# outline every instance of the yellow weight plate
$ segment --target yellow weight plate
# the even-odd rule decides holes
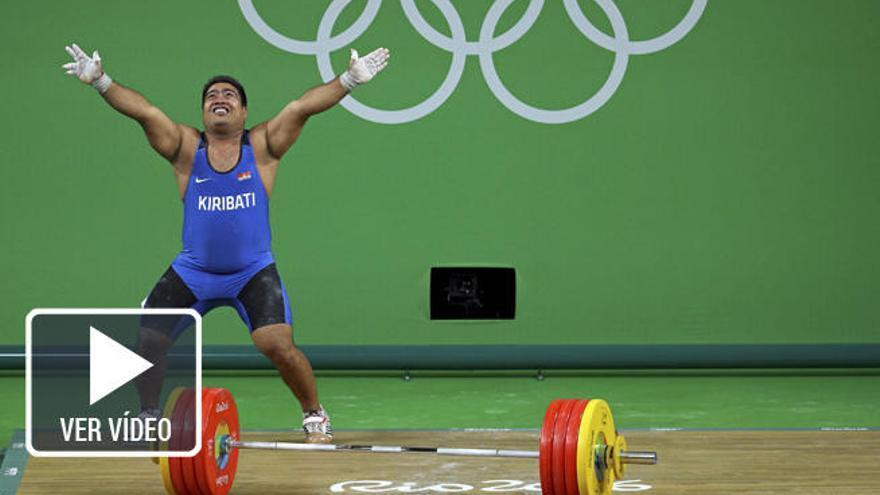
[[[598,399],[591,399],[584,412],[578,436],[577,465],[578,486],[580,495],[611,495],[615,478],[614,469],[606,462],[606,449],[616,445],[617,436],[610,408],[604,400]]]
[[[625,463],[621,462],[620,452],[627,450],[627,444],[625,438],[619,434],[613,448],[611,461],[613,464],[616,479],[623,479],[625,468]]]
[[[170,419],[177,401],[180,395],[185,388],[186,387],[174,387],[169,394],[166,400],[163,410],[162,417]],[[157,447],[157,450],[162,451],[167,449],[167,441],[160,441]],[[155,457],[151,459],[155,464],[159,464],[159,458]]]
[[[163,411],[163,417],[170,418],[177,401],[180,395],[186,388],[186,387],[177,386],[169,394],[164,406]]]
[[[177,495],[172,483],[171,478],[169,462],[169,457],[162,457],[158,458],[158,462],[160,469],[162,480],[167,493],[170,495]]]

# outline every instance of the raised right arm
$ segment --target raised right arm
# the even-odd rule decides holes
[[[150,144],[158,153],[174,165],[180,154],[185,134],[191,131],[188,127],[174,122],[157,107],[153,105],[143,96],[134,90],[112,81],[103,70],[100,56],[96,50],[90,58],[77,45],[73,45],[64,48],[74,61],[63,66],[67,73],[75,76],[83,82],[92,85],[113,108],[124,115],[137,121],[144,130]]]
[[[180,152],[185,130],[183,126],[174,122],[157,107],[151,104],[147,99],[137,92],[113,81],[102,96],[115,110],[137,121],[144,130],[148,140],[153,149],[170,162],[174,163]]]

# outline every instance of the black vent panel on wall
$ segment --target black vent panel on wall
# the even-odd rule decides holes
[[[492,267],[433,267],[431,271],[430,292],[430,311],[432,320],[481,319],[514,319],[516,302],[516,276],[514,268]]]

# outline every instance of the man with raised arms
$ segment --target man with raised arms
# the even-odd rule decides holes
[[[368,82],[387,65],[390,51],[382,47],[361,58],[354,49],[348,69],[336,79],[309,90],[285,106],[277,116],[246,130],[247,96],[241,84],[230,76],[214,76],[202,88],[202,116],[204,131],[175,122],[136,91],[113,81],[104,71],[98,51],[89,56],[74,43],[65,49],[74,61],[63,65],[65,72],[94,87],[111,107],[140,123],[152,148],[170,163],[184,207],[183,248],[149,294],[143,306],[153,308],[193,308],[203,314],[220,305],[233,306],[248,327],[255,346],[272,361],[303,410],[303,428],[308,442],[328,442],[333,438],[329,417],[319,401],[315,380],[309,360],[293,345],[291,308],[271,251],[268,206],[279,162],[295,142],[309,118],[335,105],[357,85]],[[143,415],[162,416],[158,404],[165,358],[156,356],[163,366],[156,366],[154,379],[138,381]],[[142,351],[149,354],[149,349],[167,349],[181,329],[143,329],[140,335]]]

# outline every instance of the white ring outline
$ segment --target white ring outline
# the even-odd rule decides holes
[[[595,27],[586,17],[576,0],[563,0],[566,11],[576,28],[593,43],[616,54],[608,79],[593,96],[575,107],[559,110],[547,110],[533,107],[516,98],[503,84],[495,69],[492,54],[509,46],[522,38],[535,22],[543,7],[543,0],[531,0],[522,18],[502,35],[495,37],[494,31],[501,17],[514,0],[495,0],[483,21],[478,42],[467,42],[461,17],[449,0],[431,0],[444,16],[452,34],[451,38],[440,33],[423,18],[413,0],[400,0],[404,13],[417,32],[432,44],[453,54],[449,72],[440,87],[429,98],[414,106],[399,110],[382,110],[367,106],[349,95],[341,101],[342,106],[359,117],[379,123],[400,124],[420,119],[440,107],[452,94],[461,80],[467,55],[477,55],[484,78],[491,91],[502,105],[523,118],[546,124],[562,124],[585,118],[608,102],[621,83],[626,71],[628,56],[654,53],[675,44],[690,32],[702,16],[708,0],[692,0],[691,7],[679,23],[669,31],[652,39],[634,41],[629,39],[626,23],[613,0],[596,0],[610,21],[614,37],[609,36]],[[363,34],[376,17],[382,0],[370,0],[354,24],[340,34],[332,37],[332,29],[339,15],[352,0],[333,0],[322,18],[315,41],[301,41],[282,35],[269,26],[256,11],[252,0],[238,0],[239,7],[248,23],[265,41],[283,50],[304,55],[315,55],[321,77],[326,82],[335,78],[329,54],[351,43]]]
[[[701,16],[707,4],[707,0],[693,0],[691,6],[688,11],[679,23],[669,31],[652,39],[636,41],[628,40],[621,40],[616,36],[612,38],[594,26],[585,15],[576,0],[563,0],[566,11],[577,28],[592,42],[607,50],[617,52],[624,52],[631,55],[640,55],[653,53],[665,49],[681,40],[694,27]]]
[[[429,42],[437,47],[453,53],[461,52],[467,55],[478,55],[481,51],[481,42],[473,42],[453,40],[439,32],[424,19],[413,0],[401,0],[405,15],[416,30]],[[491,39],[489,49],[494,52],[506,48],[520,39],[534,24],[543,8],[544,0],[530,0],[529,6],[519,21],[502,35]],[[456,15],[460,17],[456,10]]]
[[[363,34],[372,23],[378,13],[382,0],[369,0],[364,10],[355,22],[342,33],[334,37],[330,37],[326,40],[327,46],[321,46],[318,40],[312,41],[303,41],[291,38],[275,31],[269,24],[265,22],[253,5],[253,0],[238,0],[239,7],[248,23],[257,34],[270,44],[285,51],[303,55],[316,55],[320,52],[326,50],[330,52],[336,51],[349,45]]]
[[[612,68],[607,80],[595,94],[580,104],[570,108],[559,110],[547,110],[533,107],[523,102],[513,95],[504,85],[496,71],[491,51],[480,51],[479,58],[480,66],[487,84],[492,92],[503,105],[521,117],[534,121],[547,124],[562,124],[582,119],[602,107],[613,95],[621,83],[627,67],[628,55],[620,51],[616,52]],[[628,41],[628,32],[621,13],[611,0],[595,0],[610,20],[616,40]],[[480,31],[480,42],[490,37],[505,10],[512,4],[513,0],[499,0],[494,3],[487,14]]]

